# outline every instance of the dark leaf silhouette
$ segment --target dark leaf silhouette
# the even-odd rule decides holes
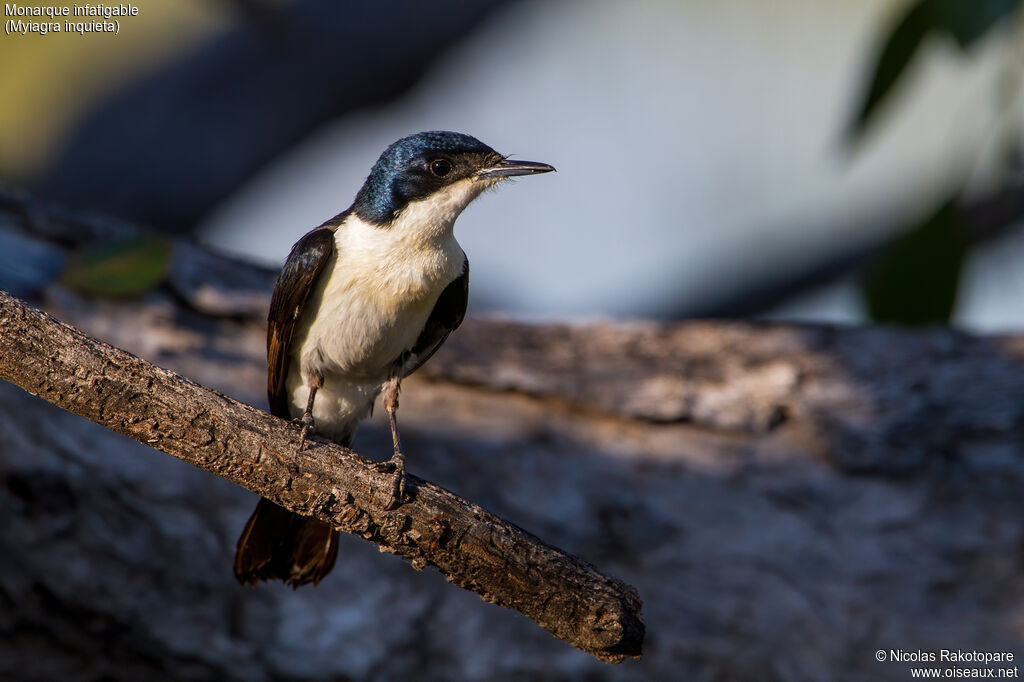
[[[889,247],[878,262],[865,273],[864,294],[871,319],[877,322],[916,325],[947,323],[954,310],[960,274],[967,249],[962,220],[953,201],[949,199],[934,213]]]
[[[898,21],[888,37],[878,55],[869,84],[850,127],[849,134],[851,141],[856,141],[873,118],[879,105],[890,92],[911,61],[918,48],[933,26],[933,19],[929,1],[923,0],[914,4],[906,14]]]
[[[849,128],[848,133],[851,142],[856,142],[874,118],[881,103],[886,99],[905,72],[924,40],[932,33],[950,37],[963,49],[967,49],[1001,21],[1013,15],[1020,7],[1022,0],[917,0],[894,26],[877,56],[871,78]]]
[[[1020,6],[1022,0],[972,0],[968,2],[961,0],[929,0],[935,7],[936,25],[948,34],[963,48],[967,48],[984,35],[1000,21],[1014,13]]]

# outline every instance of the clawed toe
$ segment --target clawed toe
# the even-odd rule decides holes
[[[383,509],[390,511],[401,505],[404,501],[405,489],[404,473],[396,472],[393,479],[393,487],[388,500]]]
[[[392,489],[387,502],[384,506],[384,510],[391,510],[399,506],[404,502],[405,492],[405,479],[404,456],[400,451],[396,451],[390,461],[384,464],[390,465],[394,471],[392,482]]]
[[[396,463],[392,460],[385,461],[374,462],[372,466],[379,471],[383,473],[390,473],[396,471]]]
[[[306,443],[315,433],[314,423],[311,415],[304,415],[303,417],[294,419],[291,422],[303,426],[300,436],[300,439],[297,452],[301,452],[303,450]]]

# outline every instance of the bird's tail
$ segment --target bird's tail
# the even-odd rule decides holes
[[[255,584],[263,580],[280,579],[296,588],[311,581],[315,585],[331,571],[336,559],[339,539],[338,532],[322,521],[291,512],[262,497],[249,519],[238,541],[234,563],[234,574],[241,584]]]

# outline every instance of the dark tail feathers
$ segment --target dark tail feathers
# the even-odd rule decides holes
[[[262,497],[245,527],[238,541],[234,563],[234,574],[241,584],[255,584],[262,580],[280,579],[296,588],[310,582],[315,585],[330,572],[335,562],[338,548],[338,532],[322,521],[293,513]]]

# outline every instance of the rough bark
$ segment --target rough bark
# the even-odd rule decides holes
[[[233,543],[256,497],[235,486],[55,408],[5,383],[0,390],[0,679],[92,679],[857,680],[909,680],[909,665],[875,661],[877,649],[1010,651],[1024,657],[1024,335],[978,337],[943,328],[918,330],[740,323],[529,325],[471,318],[418,374],[403,384],[403,430],[410,468],[634,584],[644,597],[645,657],[611,667],[565,645],[510,610],[494,608],[428,570],[419,572],[357,540],[345,542],[335,570],[316,590],[270,585],[241,590],[229,571]],[[179,243],[169,280],[139,301],[97,301],[68,292],[52,280],[69,248],[119,226],[0,200],[0,258],[33,254],[21,282],[49,312],[103,339],[255,405],[263,405],[263,316],[273,275]],[[378,414],[357,437],[357,450],[387,458],[391,440]]]
[[[407,501],[394,511],[385,511],[392,485],[392,475],[376,463],[338,445],[320,440],[298,451],[300,427],[235,400],[90,337],[21,302],[0,289],[0,377],[53,404],[240,485],[298,513],[318,517],[342,531],[363,537],[386,551],[400,555],[418,570],[430,565],[437,567],[449,582],[480,594],[484,600],[518,610],[558,637],[606,662],[619,663],[627,656],[640,656],[644,630],[640,615],[641,600],[631,588],[448,491],[410,475],[407,480]]]

